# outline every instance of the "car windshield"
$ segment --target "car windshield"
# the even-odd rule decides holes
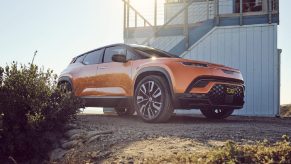
[[[155,49],[148,47],[133,47],[134,50],[142,56],[146,58],[156,57],[159,58],[165,57],[166,58],[179,58],[179,56],[174,55],[164,51]]]

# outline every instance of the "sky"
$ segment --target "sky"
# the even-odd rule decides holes
[[[58,74],[68,65],[71,59],[75,56],[85,52],[108,44],[119,43],[123,43],[123,0],[45,0],[0,0],[0,67],[15,61],[26,64],[32,61],[33,55],[36,49],[38,52],[34,63],[54,70]],[[280,24],[278,27],[278,48],[283,49],[281,60],[281,104],[291,103],[291,22],[290,20],[291,12],[290,8],[291,4],[291,0],[280,0]]]

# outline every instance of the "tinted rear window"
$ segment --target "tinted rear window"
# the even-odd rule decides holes
[[[97,64],[101,63],[101,58],[103,54],[104,50],[105,49],[101,49],[99,50],[98,50],[91,52],[87,54],[86,55],[84,59],[83,63],[87,65],[96,64]]]

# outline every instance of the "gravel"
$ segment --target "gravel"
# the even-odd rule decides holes
[[[282,135],[286,134],[291,136],[291,119],[271,118],[245,117],[232,116],[225,120],[210,120],[198,115],[194,116],[174,115],[168,123],[158,123],[153,124],[144,122],[136,116],[121,117],[113,115],[79,115],[77,123],[82,133],[87,130],[87,135],[93,133],[99,134],[95,138],[81,146],[75,147],[66,154],[66,161],[78,162],[100,163],[98,162],[109,163],[113,162],[118,163],[129,162],[129,160],[137,161],[141,157],[150,156],[158,154],[166,155],[183,151],[195,152],[208,151],[211,147],[223,145],[228,140],[232,140],[240,144],[251,144],[258,141],[262,141],[266,139],[271,142],[275,142],[281,139]]]
[[[83,129],[97,130],[102,131],[113,131],[112,139],[119,140],[133,140],[142,139],[148,137],[171,136],[186,138],[190,138],[204,141],[205,140],[213,139],[218,140],[227,140],[231,139],[238,142],[243,142],[246,140],[262,140],[266,139],[270,141],[276,141],[281,138],[283,134],[289,134],[291,137],[291,119],[248,117],[244,117],[232,116],[225,120],[210,120],[200,116],[173,116],[169,122],[156,124],[146,123],[141,120],[136,116],[125,117],[100,115],[88,115],[84,116],[79,116],[79,120],[81,123]]]

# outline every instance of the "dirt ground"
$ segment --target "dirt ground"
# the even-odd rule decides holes
[[[279,141],[284,134],[291,136],[291,118],[265,118],[232,116],[225,120],[210,120],[198,115],[180,115],[173,116],[168,123],[152,124],[143,122],[136,116],[121,117],[114,115],[79,115],[77,123],[79,128],[88,131],[106,131],[113,132],[100,135],[96,140],[87,144],[85,143],[71,149],[60,162],[63,163],[136,163],[143,159],[150,157],[171,155],[181,152],[193,153],[209,151],[214,146],[218,146],[222,145],[228,140],[232,140],[242,144],[251,144],[257,141],[262,141],[266,139],[272,142]]]

